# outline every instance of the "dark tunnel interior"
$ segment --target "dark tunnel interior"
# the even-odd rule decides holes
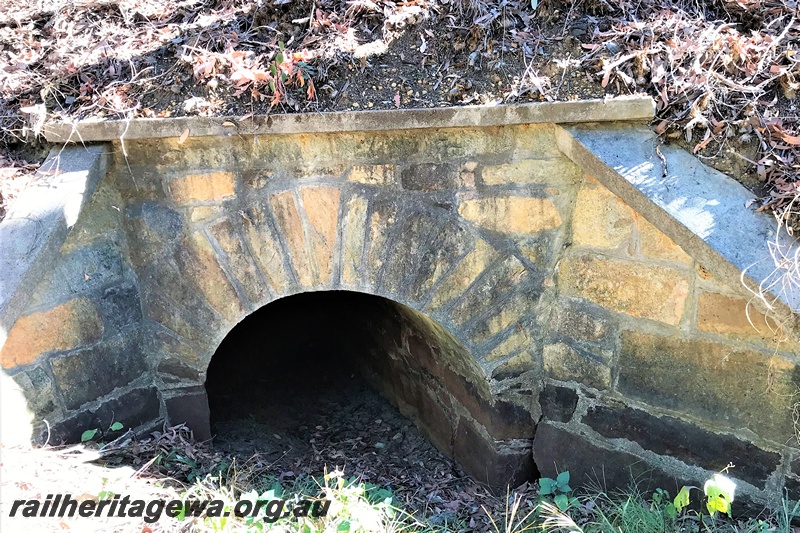
[[[532,439],[531,415],[521,407],[493,397],[482,369],[462,344],[438,323],[409,307],[381,297],[345,291],[303,293],[274,301],[248,316],[231,330],[218,348],[208,368],[206,384],[215,447],[242,456],[258,455],[287,472],[315,470],[318,474],[335,464],[357,464],[360,471],[375,469],[395,472],[400,480],[407,468],[422,466],[422,477],[444,469],[452,472],[463,468],[477,479],[495,487],[527,479],[535,469],[525,439]],[[515,438],[524,447],[505,441]]]
[[[386,347],[397,341],[403,321],[400,305],[381,297],[346,291],[304,292],[272,302],[248,316],[229,333],[217,350],[208,369],[206,382],[215,447],[242,455],[258,452],[271,461],[278,461],[288,472],[309,467],[318,470],[349,457],[350,463],[359,461],[366,454],[384,468],[407,468],[401,463],[425,449],[439,468],[454,468],[409,419],[404,417],[380,391],[382,381],[364,365],[365,361],[390,357]]]

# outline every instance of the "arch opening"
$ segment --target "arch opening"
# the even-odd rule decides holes
[[[231,452],[250,453],[256,450],[290,470],[293,459],[321,472],[323,466],[335,464],[336,455],[346,448],[367,450],[377,464],[398,468],[420,456],[444,468],[453,467],[440,454],[454,460],[475,479],[501,489],[535,476],[531,452],[533,422],[525,408],[493,397],[480,366],[456,338],[436,322],[409,307],[381,297],[348,291],[324,291],[298,294],[277,300],[254,312],[234,327],[216,350],[207,371],[206,387],[215,444]]]

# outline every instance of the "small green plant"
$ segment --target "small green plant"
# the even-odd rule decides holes
[[[731,513],[730,506],[734,499],[735,483],[728,478],[720,474],[715,474],[711,479],[707,480],[704,486],[704,492],[706,499],[706,507],[712,517],[718,512],[726,514],[730,517]]]
[[[714,474],[704,485],[703,490],[705,501],[705,507],[711,517],[715,517],[717,512],[731,516],[731,504],[734,500],[735,484],[732,480],[721,474]],[[691,486],[683,486],[673,502],[674,507],[677,513],[679,513],[690,504],[690,490],[700,488]]]
[[[675,501],[671,501],[669,493],[665,490],[657,487],[651,498],[650,512],[660,511],[670,518],[674,518],[677,516],[678,512]]]
[[[555,479],[549,478],[540,478],[539,482],[540,494],[541,497],[552,497],[553,502],[561,511],[565,511],[571,507],[579,505],[577,498],[571,496],[572,490],[569,484],[570,476],[569,471],[565,471],[558,474]]]
[[[101,437],[105,434],[115,431],[119,431],[124,428],[123,424],[119,422],[115,422],[110,425],[108,429],[104,432],[99,428],[90,429],[83,432],[81,436],[81,442],[86,442],[94,440],[97,436]]]

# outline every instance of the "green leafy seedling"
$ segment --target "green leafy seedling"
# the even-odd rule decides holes
[[[673,518],[677,516],[678,512],[674,503],[675,502],[670,501],[670,496],[668,492],[658,487],[652,495],[651,504],[651,512],[657,509],[661,509],[668,517]]]
[[[707,481],[704,486],[704,492],[706,496],[706,507],[709,513],[713,517],[717,511],[726,514],[730,517],[731,513],[730,506],[734,499],[735,484],[728,478],[720,474],[715,474],[712,478]]]
[[[688,506],[690,501],[689,496],[689,492],[690,488],[686,486],[683,486],[673,501],[673,505],[677,513],[680,513],[684,508]]]
[[[81,442],[86,442],[91,440],[99,433],[99,429],[91,429],[83,432],[81,436]]]
[[[540,478],[539,482],[540,490],[540,496],[553,496],[553,501],[560,510],[565,511],[570,507],[577,504],[577,499],[568,495],[573,491],[569,484],[570,476],[569,471],[565,471],[558,474],[555,479],[549,478]]]

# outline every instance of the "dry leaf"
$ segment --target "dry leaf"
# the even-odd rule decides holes
[[[178,144],[181,145],[186,141],[189,136],[190,132],[188,128],[184,130],[179,139]]]

